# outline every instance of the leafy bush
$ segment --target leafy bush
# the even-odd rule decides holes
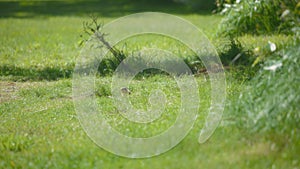
[[[291,33],[291,30],[299,28],[300,13],[299,11],[300,7],[300,3],[296,0],[248,0],[250,1],[242,0],[237,0],[234,4],[230,4],[233,2],[228,0],[229,4],[222,3],[218,4],[224,7],[221,13],[226,14],[226,16],[221,25],[219,32],[221,34],[229,36],[234,36],[241,35],[247,33],[255,34],[278,33]],[[225,1],[219,0],[223,2]]]
[[[272,55],[269,60],[265,62],[262,68],[255,78],[250,83],[251,88],[247,89],[242,95],[233,102],[232,106],[235,118],[237,118],[237,122],[241,128],[249,130],[253,132],[269,131],[283,133],[291,132],[295,130],[299,130],[300,116],[300,109],[299,105],[300,101],[300,81],[299,77],[300,73],[299,43],[296,44],[296,45],[276,54]]]
[[[228,42],[223,44],[221,49],[218,49],[219,55],[223,64],[226,65],[231,65],[235,64],[240,65],[249,66],[253,59],[253,57],[250,57],[253,55],[252,51],[243,48],[243,47],[241,43],[238,39],[230,38],[229,38]]]

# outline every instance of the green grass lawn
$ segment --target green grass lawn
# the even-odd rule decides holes
[[[124,158],[111,154],[100,148],[90,140],[81,127],[74,110],[71,94],[71,88],[72,84],[69,79],[50,82],[1,82],[1,92],[6,94],[0,105],[1,113],[1,142],[0,146],[1,150],[1,168],[118,168],[221,168],[263,168],[261,167],[270,168],[274,166],[280,168],[287,168],[296,167],[298,162],[296,157],[299,149],[293,149],[294,143],[287,141],[284,135],[280,136],[271,134],[265,135],[244,133],[236,128],[232,119],[225,119],[229,112],[225,111],[224,118],[221,124],[210,140],[205,143],[200,145],[197,141],[199,132],[203,125],[209,102],[209,97],[208,82],[204,82],[204,77],[197,77],[198,84],[202,86],[199,90],[202,100],[199,116],[193,128],[186,138],[177,146],[170,151],[159,156],[147,159],[130,159]],[[168,121],[164,123],[158,123],[158,126],[147,126],[145,131],[141,126],[127,123],[118,123],[113,124],[116,129],[131,136],[145,136],[154,135],[161,132],[164,127],[173,124]],[[172,78],[157,76],[143,80],[144,90],[138,92],[140,80],[134,80],[131,84],[132,91],[134,95],[141,95],[148,89],[153,89],[153,82],[157,83],[166,82],[172,87]],[[107,113],[110,119],[120,119],[119,114],[110,109],[114,110],[114,106],[112,102],[106,95],[96,97],[102,110]],[[234,82],[228,85],[229,96],[236,95],[241,86]],[[98,79],[102,82],[100,87],[108,87],[110,83],[110,77]],[[171,98],[170,93],[166,92]],[[136,96],[142,98],[144,96]]]
[[[11,2],[0,2],[0,120],[0,168],[116,168],[175,169],[226,168],[247,169],[276,168],[299,169],[300,162],[298,156],[300,146],[298,140],[289,139],[285,133],[280,134],[266,133],[251,133],[236,127],[236,119],[231,117],[230,100],[238,96],[243,89],[247,87],[240,78],[235,78],[240,72],[226,71],[227,79],[227,102],[222,122],[213,135],[206,143],[200,145],[197,141],[200,130],[203,126],[208,111],[210,100],[210,87],[207,75],[203,74],[196,77],[199,88],[201,104],[199,115],[192,130],[182,142],[174,148],[163,154],[152,158],[140,159],[130,159],[117,156],[106,151],[94,144],[84,131],[80,124],[75,111],[72,98],[72,72],[81,48],[80,44],[82,31],[82,21],[89,21],[88,12],[96,12],[100,20],[106,23],[124,15],[144,11],[158,11],[171,13],[188,20],[204,31],[213,44],[217,46],[217,51],[222,51],[224,46],[228,41],[218,38],[215,34],[222,17],[217,15],[212,15],[208,12],[196,12],[191,9],[177,5],[150,3],[144,1],[132,3],[126,1],[114,2],[87,2],[81,1],[77,3],[73,1],[63,2],[29,2],[25,3]],[[111,76],[101,76],[97,77],[96,95],[99,106],[116,129],[131,136],[150,136],[160,133],[174,122],[176,115],[176,106],[180,100],[179,91],[174,80],[168,76],[160,75],[134,79],[130,85],[132,92],[130,98],[134,106],[146,109],[149,91],[162,86],[170,104],[159,123],[145,126],[123,122],[113,103],[110,90]],[[290,37],[285,35],[263,36],[248,36],[240,37],[243,46],[248,49],[263,47],[269,40],[277,43],[279,47],[289,41]],[[129,51],[141,49],[144,45],[154,47],[159,46],[165,49],[172,49],[168,39],[154,40],[155,38],[145,40],[141,37],[130,41],[128,45]]]

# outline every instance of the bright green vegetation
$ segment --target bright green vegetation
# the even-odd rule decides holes
[[[218,0],[228,4],[223,4],[224,8],[221,13],[226,13],[226,18],[222,24],[222,28],[221,32],[228,35],[233,36],[238,35],[242,35],[246,33],[260,34],[264,34],[281,33],[290,34],[294,32],[298,29],[299,31],[300,6],[300,2],[297,0],[252,0],[246,1]]]
[[[237,38],[241,44],[234,47],[228,39],[216,36],[218,25],[224,17],[217,15],[212,15],[208,12],[197,12],[181,5],[166,2],[161,4],[156,2],[148,4],[144,1],[130,2],[125,1],[111,2],[65,2],[24,2],[19,4],[15,2],[0,2],[0,137],[0,168],[125,168],[174,169],[227,168],[234,169],[289,168],[298,169],[300,164],[298,156],[300,151],[299,136],[299,87],[299,69],[298,48],[287,49],[283,52],[269,54],[268,40],[275,43],[278,51],[285,48],[286,44],[293,44],[293,36],[280,34],[276,35],[260,36],[245,35]],[[227,102],[222,122],[213,135],[206,143],[200,145],[197,141],[200,130],[203,126],[210,102],[210,86],[206,73],[195,76],[199,86],[200,102],[199,116],[187,137],[177,146],[168,152],[156,157],[145,159],[130,159],[119,157],[100,148],[90,140],[81,127],[75,111],[72,99],[72,72],[81,48],[78,43],[83,39],[78,35],[82,34],[82,22],[89,20],[87,12],[97,12],[100,20],[106,23],[127,14],[153,9],[177,15],[190,21],[204,31],[222,56],[225,63],[228,58],[234,58],[240,52],[250,51],[245,57],[250,57],[251,63],[247,65],[237,65],[226,70],[227,82]],[[135,107],[146,109],[148,104],[148,96],[151,90],[161,88],[166,94],[168,106],[161,119],[150,125],[133,124],[127,121],[119,114],[111,98],[111,76],[97,76],[95,93],[99,107],[113,126],[121,132],[130,136],[152,136],[163,131],[174,122],[180,100],[180,92],[173,78],[169,76],[157,74],[152,76],[141,75],[133,80],[129,86],[133,93],[129,97]],[[129,52],[143,48],[143,46],[154,47],[158,46],[164,49],[174,49],[174,45],[167,38],[145,37],[139,37],[128,41],[125,52]],[[280,62],[284,65],[274,72],[264,70],[256,74],[258,67],[250,68],[254,60],[261,56],[273,58],[270,62],[266,62],[262,67],[268,67]],[[270,111],[271,118],[264,114],[254,123],[251,115],[244,110],[250,110],[256,114],[267,105],[271,105],[285,101],[292,107],[270,107],[277,111]],[[178,55],[184,58],[191,56],[189,52],[182,48]],[[291,56],[286,59],[282,59],[284,55]],[[292,98],[285,98],[287,94]],[[239,97],[242,92],[244,97]]]

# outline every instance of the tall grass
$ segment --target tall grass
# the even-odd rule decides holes
[[[285,133],[289,135],[296,135],[295,132],[300,130],[299,124],[300,122],[300,109],[299,105],[300,101],[300,76],[300,72],[299,43],[294,46],[286,49],[271,56],[269,60],[265,62],[261,70],[249,84],[250,88],[248,89],[236,99],[233,105],[233,115],[237,120],[240,127],[253,132],[266,132],[264,131],[279,133]]]

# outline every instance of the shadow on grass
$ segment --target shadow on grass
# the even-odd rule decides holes
[[[118,17],[133,13],[149,11],[162,12],[174,14],[189,14],[194,13],[207,14],[211,14],[212,9],[212,5],[205,4],[201,7],[195,8],[178,3],[171,0],[153,0],[149,1],[145,0],[121,0],[115,1],[101,0],[96,1],[30,1],[20,2],[16,1],[10,2],[0,2],[0,17],[25,18],[45,16],[83,16],[92,13],[105,17]]]
[[[53,81],[61,79],[71,78],[74,71],[75,65],[73,64],[69,64],[66,66],[53,66],[41,67],[33,66],[29,67],[24,67],[16,65],[0,65],[0,79],[3,79],[13,81],[40,81],[42,80]],[[139,74],[146,77],[157,74],[165,74],[164,70],[170,70],[174,75],[189,74],[187,70],[179,64],[181,59],[177,59],[152,60],[151,63],[153,65],[158,65],[162,66],[162,70],[151,68],[144,70]],[[110,58],[102,60],[99,64],[97,71],[97,75],[104,76],[112,76],[120,63]],[[125,66],[126,67],[125,72],[130,74],[135,72],[141,68],[146,68],[150,61],[146,59],[136,58],[132,58],[127,60]],[[192,58],[183,60],[191,72],[190,73],[197,74],[198,72],[204,68],[203,66],[196,57]],[[91,72],[90,66],[95,64],[92,63],[87,65],[83,65],[83,68],[77,67],[77,71],[81,70],[80,72],[84,73]],[[197,61],[194,65],[194,61]]]
[[[74,67],[70,66],[65,68],[55,67],[35,68],[29,68],[19,67],[12,65],[1,65],[0,68],[0,77],[2,76],[6,79],[14,81],[24,81],[33,80],[31,81],[46,80],[51,81],[60,79],[65,78],[71,78]]]

